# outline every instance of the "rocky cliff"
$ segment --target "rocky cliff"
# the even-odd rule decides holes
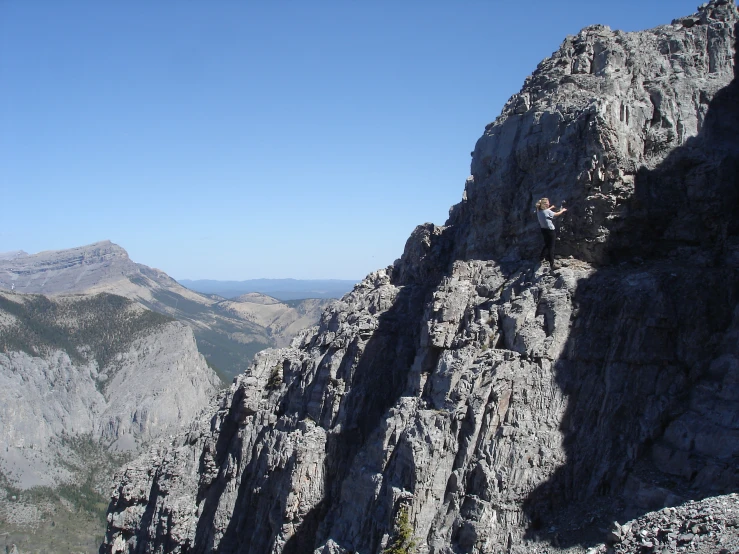
[[[124,249],[106,240],[89,245],[60,251],[47,251],[32,255],[20,252],[0,258],[0,288],[12,289],[18,292],[49,294],[77,292],[83,292],[97,286],[103,286],[123,280],[129,275],[138,273],[136,264],[131,261]]]
[[[83,436],[114,451],[138,451],[140,445],[176,432],[204,408],[221,383],[198,352],[191,329],[185,325],[154,313],[127,299],[106,294],[55,297],[0,293],[0,468],[15,484],[24,488],[40,485],[57,485],[71,477],[62,460],[70,455],[63,439]]]
[[[661,507],[738,490],[739,441],[739,226],[736,219],[739,179],[739,86],[734,73],[738,13],[734,2],[712,0],[695,14],[649,31],[625,33],[594,25],[567,39],[551,57],[543,61],[477,143],[463,201],[454,207],[444,228],[428,224],[415,229],[399,262],[370,276],[324,314],[318,327],[300,335],[290,348],[265,352],[182,438],[137,460],[122,473],[110,506],[104,552],[259,553],[378,553],[404,532],[401,522],[407,515],[418,553],[582,552],[603,542],[613,519],[623,521]],[[570,206],[559,231],[560,267],[552,273],[537,261],[541,240],[532,205],[542,195]]]
[[[240,303],[198,293],[183,287],[164,272],[133,262],[123,248],[109,241],[103,241],[89,245],[60,251],[49,251],[31,255],[19,251],[0,255],[0,288],[17,292],[43,294],[95,293],[104,292],[119,295],[137,301],[152,310],[185,322],[194,330],[199,349],[228,381],[247,367],[256,352],[270,346],[286,346],[299,329],[316,323],[323,307],[328,304],[330,300],[310,301],[304,306],[289,306],[283,303],[270,307],[246,300]]]
[[[41,295],[0,293],[0,530],[0,547],[16,545],[20,552],[95,552],[103,534],[107,492],[113,472],[151,443],[177,433],[203,409],[222,383],[198,352],[191,328],[126,299],[108,294],[46,297]]]

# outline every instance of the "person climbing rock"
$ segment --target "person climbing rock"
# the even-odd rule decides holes
[[[552,270],[555,270],[554,257],[554,249],[556,238],[556,231],[553,220],[556,217],[560,216],[568,210],[564,207],[555,212],[556,206],[550,206],[549,198],[541,198],[536,204],[536,210],[537,216],[541,229],[544,241],[544,246],[539,257],[544,258],[546,253]]]

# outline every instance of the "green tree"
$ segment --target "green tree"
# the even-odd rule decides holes
[[[272,369],[268,382],[266,386],[267,390],[272,390],[278,388],[282,383],[282,367],[278,362]]]
[[[400,508],[395,524],[394,535],[387,548],[383,550],[383,554],[414,554],[416,543],[413,537],[413,529],[410,523],[409,515],[407,505]]]

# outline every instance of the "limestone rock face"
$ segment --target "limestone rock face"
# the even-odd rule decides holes
[[[632,247],[632,236],[622,237],[626,227],[633,227],[634,197],[645,202],[651,195],[662,194],[660,201],[669,204],[663,189],[650,190],[642,175],[660,165],[669,153],[685,144],[703,130],[711,100],[734,76],[733,59],[735,4],[728,1],[722,4],[713,3],[694,16],[645,32],[625,33],[597,25],[583,29],[578,35],[568,37],[551,57],[543,61],[478,141],[473,154],[471,178],[466,183],[466,200],[456,211],[451,223],[467,225],[467,234],[457,245],[462,256],[530,257],[540,249],[536,218],[530,217],[537,199],[547,197],[558,206],[564,201],[572,208],[561,229],[561,253],[589,261],[602,262],[616,246]],[[690,202],[689,194],[680,201]]]
[[[588,27],[543,62],[476,145],[464,201],[452,209],[446,227],[425,224],[414,231],[399,262],[370,275],[324,313],[318,326],[298,335],[289,348],[264,352],[190,429],[169,446],[147,453],[123,471],[112,497],[103,552],[331,553],[381,553],[395,534],[399,513],[408,513],[419,553],[598,552],[612,520],[625,521],[662,507],[737,490],[739,445],[739,225],[734,215],[739,207],[739,84],[734,78],[737,8],[733,2],[713,0],[691,16],[653,30],[630,34]],[[552,273],[535,259],[542,244],[532,205],[541,195],[573,205],[560,222],[560,267]]]
[[[109,241],[103,241],[93,244],[61,251],[49,251],[31,255],[10,256],[0,259],[0,281],[5,289],[12,289],[18,292],[52,294],[63,292],[81,292],[96,286],[121,280],[136,270],[136,264],[132,262],[123,248]]]
[[[54,486],[70,477],[61,460],[68,454],[64,440],[84,436],[115,451],[138,451],[141,445],[174,433],[201,411],[218,389],[220,381],[198,352],[191,329],[184,324],[159,316],[128,300],[108,295],[59,297],[52,299],[43,296],[0,293],[0,471],[23,488],[38,485]]]

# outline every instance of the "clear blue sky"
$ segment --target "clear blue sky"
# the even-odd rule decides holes
[[[399,258],[412,228],[427,221],[443,225],[451,205],[460,201],[474,143],[540,61],[555,51],[565,37],[597,22],[628,31],[649,28],[694,12],[698,0],[581,1],[531,0],[523,2],[445,0],[281,1],[146,1],[0,0],[0,252],[21,249],[30,253],[74,247],[109,238],[126,249],[134,261],[161,269],[176,278],[248,279],[253,278],[358,278]]]

